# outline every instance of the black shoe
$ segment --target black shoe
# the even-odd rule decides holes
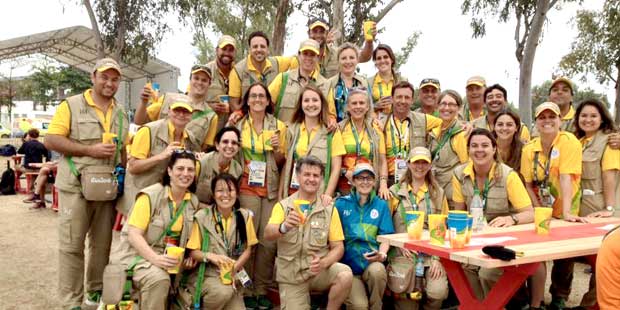
[[[41,199],[39,195],[37,194],[32,194],[31,196],[23,200],[24,203],[36,203],[41,201]]]
[[[562,310],[566,309],[565,303],[565,299],[563,298],[552,298],[552,299],[551,303],[547,306],[547,310]]]

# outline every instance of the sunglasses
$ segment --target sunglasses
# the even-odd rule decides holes
[[[424,78],[420,83],[420,85],[429,84],[434,84],[438,86],[440,86],[440,83],[438,79],[430,78]]]

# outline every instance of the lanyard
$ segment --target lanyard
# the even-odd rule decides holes
[[[435,159],[439,153],[439,152],[443,147],[460,129],[461,128],[457,128],[457,122],[455,122],[455,124],[451,126],[447,133],[444,134],[440,140],[437,146],[432,152],[432,159],[435,160]]]
[[[368,129],[366,125],[365,128],[363,132],[364,135],[361,136],[361,140],[359,136],[358,137],[357,129],[354,124],[352,120],[351,122],[350,122],[353,135],[355,140],[356,146],[356,162],[362,154],[361,153],[361,144],[364,138],[367,134]],[[374,145],[372,141],[368,137],[368,141],[370,146],[369,156],[371,161],[373,160],[373,155]],[[369,132],[368,135],[369,137]]]
[[[233,256],[232,255],[230,245],[230,243],[227,237],[226,231],[223,226],[222,217],[219,211],[217,211],[215,207],[214,209],[213,216],[216,217],[216,222],[217,226],[216,228],[220,233],[224,242],[226,252],[229,257]],[[231,215],[231,220],[234,220],[234,211]]]
[[[255,141],[254,136],[256,133],[257,139],[259,135],[258,135],[254,129],[253,122],[250,116],[248,115],[249,124],[250,128],[251,144],[251,150],[252,154],[257,154],[255,150]],[[261,135],[261,139],[263,146],[263,152],[264,160],[266,160],[266,153],[265,148],[264,139],[262,136],[262,132]]]
[[[180,208],[178,208],[176,213],[174,213],[173,210],[174,209],[172,201],[168,200],[168,207],[170,212],[171,224],[167,226],[166,232],[165,232],[168,237],[172,234],[172,227],[176,222],[185,209],[187,202],[187,200],[183,200],[181,204]]]
[[[261,73],[259,74],[261,75],[260,80],[261,84],[266,85],[267,79],[265,74]],[[250,81],[250,85],[254,84],[257,81],[253,78],[253,74],[251,72],[249,75]]]
[[[427,210],[426,216],[433,213],[432,212],[430,198],[428,190],[424,195],[424,198],[426,206],[426,212]],[[398,208],[404,225],[407,226],[409,224],[406,219],[406,214],[401,198]],[[412,209],[413,207],[414,211],[418,211],[418,208],[417,201],[414,196],[413,198],[411,191],[409,194],[409,198],[412,204]]]
[[[550,167],[551,157],[550,159],[551,152],[554,148],[552,147],[547,157],[547,161],[544,168],[544,178],[541,182],[538,178],[537,169],[540,164],[539,159],[539,152],[535,152],[534,157],[534,180],[535,184],[540,185],[546,188],[549,177]]]
[[[407,130],[409,125],[409,119],[402,120],[400,126],[400,130],[396,125],[393,113],[390,120],[390,129],[392,141],[392,150],[395,156],[400,157],[406,157],[406,155],[409,144],[407,143],[409,131]],[[398,147],[396,147],[396,141],[394,133],[396,130],[398,138]],[[406,120],[407,122],[407,128],[403,129],[402,127]]]
[[[300,157],[298,153],[297,152],[297,148],[299,140],[299,138],[301,135],[301,126],[299,126],[296,134],[295,137],[293,148],[293,159],[295,160],[299,158]],[[306,127],[307,139],[307,147],[310,143],[311,133],[311,130],[308,130]],[[306,150],[306,152],[307,154],[309,150]]]
[[[482,194],[483,206],[483,210],[486,210],[486,207],[487,197],[489,189],[490,183],[488,178],[486,178],[484,184],[484,186]],[[474,177],[475,188],[474,186],[474,195],[478,194],[479,195],[481,194]]]

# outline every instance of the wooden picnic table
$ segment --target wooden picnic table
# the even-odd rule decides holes
[[[620,218],[591,218],[589,223],[572,223],[555,219],[551,221],[551,227],[549,235],[537,235],[534,230],[534,223],[525,224],[502,228],[487,227],[481,232],[473,234],[469,245],[462,249],[453,249],[448,246],[438,246],[430,244],[428,230],[423,233],[422,240],[410,240],[406,233],[386,235],[381,235],[377,238],[379,242],[387,242],[392,246],[421,252],[439,257],[447,273],[448,278],[454,289],[460,303],[460,309],[502,309],[522,284],[538,267],[540,263],[551,260],[585,256],[594,268],[597,251],[601,244],[603,236],[612,228],[620,224]],[[504,268],[504,273],[483,301],[477,300],[463,270],[462,264],[469,264],[487,268]],[[508,261],[494,259],[484,254],[481,249],[486,245],[500,244],[514,250],[523,252],[524,256]]]

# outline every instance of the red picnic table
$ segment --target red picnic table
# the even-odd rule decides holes
[[[55,185],[56,184],[52,184],[52,204],[51,208],[52,210],[57,212],[59,207],[58,202],[58,191]],[[57,171],[57,165],[54,165],[49,167],[54,176],[55,177],[56,177]],[[29,165],[36,168],[40,168],[43,167],[44,163],[33,163]],[[28,184],[28,188],[30,187],[29,182],[27,182]]]
[[[446,246],[430,245],[428,232],[425,231],[421,241],[410,240],[406,233],[386,235],[381,235],[377,238],[379,242],[387,242],[393,246],[421,252],[439,257],[446,271],[448,278],[454,289],[460,303],[459,309],[467,310],[488,309],[502,309],[523,283],[538,267],[540,263],[551,260],[585,256],[594,269],[596,259],[596,255],[604,235],[611,229],[620,223],[620,218],[591,218],[589,223],[572,223],[561,220],[552,219],[550,235],[536,235],[533,223],[501,228],[486,227],[482,232],[473,235],[469,246],[462,249],[453,249]],[[483,301],[477,300],[462,268],[462,264],[469,264],[487,268],[504,268],[504,273]],[[500,244],[517,251],[522,251],[524,255],[510,261],[506,261],[490,258],[481,251],[482,247],[491,244]]]

